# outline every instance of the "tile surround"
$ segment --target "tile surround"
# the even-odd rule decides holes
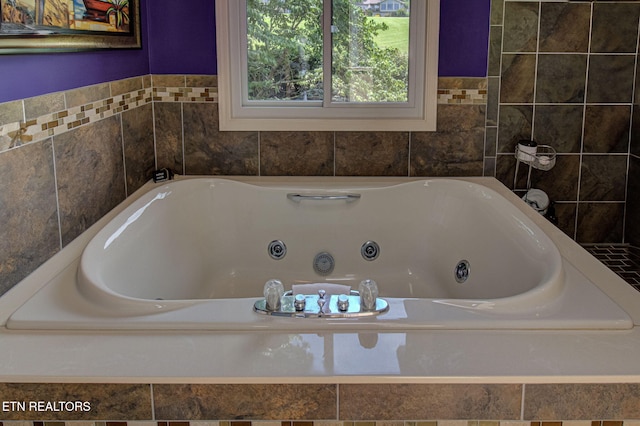
[[[517,420],[499,421],[471,420],[439,420],[417,421],[406,420],[384,421],[326,421],[322,420],[310,421],[272,421],[268,420],[248,421],[241,420],[219,421],[136,421],[131,421],[10,421],[0,422],[0,426],[639,426],[640,422],[635,420],[596,420],[592,421],[582,420],[548,421],[521,421]]]
[[[337,387],[333,385],[312,384],[290,385],[277,384],[257,385],[173,385],[153,385],[155,418],[166,420],[214,420],[218,419],[253,420],[335,420],[337,408]]]
[[[638,40],[639,2],[558,2],[493,0],[490,33],[486,131],[487,141],[496,134],[496,152],[485,151],[485,164],[491,164],[486,157],[495,156],[495,176],[507,186],[513,187],[515,163],[513,153],[518,139],[535,139],[538,143],[553,145],[560,155],[554,169],[547,173],[534,171],[532,185],[546,191],[555,202],[560,229],[579,242],[624,241],[625,229],[636,225],[624,223],[626,203],[637,197],[634,192],[627,193],[627,164],[634,149],[632,128],[640,128],[631,122],[634,109],[634,78]],[[518,189],[524,189],[526,171],[518,179]],[[635,220],[627,213],[628,222]]]
[[[628,175],[628,199],[626,205],[626,214],[628,219],[626,223],[625,232],[626,242],[640,248],[640,221],[637,219],[640,218],[640,157],[631,154]]]
[[[89,226],[126,198],[124,176],[121,136],[119,130],[121,125],[120,117],[112,116],[91,126],[85,126],[72,132],[67,132],[54,139],[57,191],[60,214],[62,245],[65,246]],[[91,179],[92,183],[88,185],[85,179]],[[86,174],[91,171],[90,177]],[[81,199],[82,203],[77,202]]]
[[[51,141],[38,144],[31,144],[19,149],[9,151],[3,154],[2,163],[0,167],[0,223],[2,223],[2,236],[0,240],[0,295],[8,290],[25,276],[25,272],[44,262],[60,250],[60,237],[58,231],[58,215],[56,205],[54,170]]]
[[[31,140],[22,143],[34,142],[65,133],[80,126],[94,123],[109,117],[153,103],[194,103],[198,104],[217,103],[217,79],[213,76],[153,76],[154,83],[187,84],[211,84],[211,87],[188,87],[184,86],[172,87],[141,87],[148,84],[150,75],[102,84],[51,94],[0,104],[0,152],[8,150],[14,132],[24,123],[28,129],[23,134]],[[486,78],[441,78],[441,87],[438,92],[438,103],[460,105],[485,104],[487,95]]]
[[[359,384],[106,384],[44,384],[2,383],[0,387],[0,401],[25,401],[25,407],[4,405],[0,415],[1,426],[247,426],[639,426],[640,408],[638,403],[640,384],[632,383],[593,384],[588,383],[572,384],[383,384],[379,383]],[[30,401],[54,402],[58,401],[87,402],[78,408],[39,410],[28,408]]]

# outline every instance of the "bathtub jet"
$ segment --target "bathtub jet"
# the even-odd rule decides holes
[[[613,302],[577,267],[565,258],[550,235],[559,232],[493,178],[400,180],[388,179],[271,179],[180,178],[168,183],[150,184],[93,236],[77,259],[11,316],[6,327],[18,329],[202,329],[206,330],[473,329],[625,329],[634,326],[626,313]],[[345,286],[355,291],[367,279],[377,282],[376,296],[386,304],[376,315],[297,315],[295,285]],[[270,295],[291,305],[294,315],[259,315],[256,305],[268,313],[263,284],[277,278],[289,296]],[[324,300],[339,312],[338,302],[360,304],[363,295],[344,291]],[[322,298],[316,291],[303,297],[316,308]]]

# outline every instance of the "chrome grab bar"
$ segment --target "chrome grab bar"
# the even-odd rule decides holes
[[[294,193],[288,193],[287,196],[288,199],[295,202],[299,202],[307,200],[315,201],[334,200],[342,200],[348,202],[352,202],[356,201],[361,198],[361,194],[335,194],[331,195],[329,194],[325,195],[321,194],[315,195],[309,195]]]

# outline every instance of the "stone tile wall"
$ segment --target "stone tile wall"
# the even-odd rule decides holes
[[[625,241],[636,247],[640,247],[640,74],[636,70],[636,75],[634,97],[634,106],[632,120],[632,132],[629,163],[627,191],[627,200],[625,216]],[[635,60],[640,59],[640,50],[638,55]]]
[[[640,157],[636,155],[631,155],[630,160],[629,173],[628,178],[629,182],[628,187],[628,196],[626,215],[626,226],[625,241],[636,247],[640,247]]]
[[[148,76],[109,83],[12,102],[0,104],[0,241],[0,294],[5,292],[85,230],[147,181],[155,166],[154,151],[152,93],[150,87],[151,80]]]
[[[219,132],[217,103],[177,103],[171,99],[154,103],[158,167],[168,167],[187,175],[344,176],[483,176],[484,124],[486,97],[486,78],[442,78],[440,82],[438,117],[438,131],[434,133],[382,132]],[[177,83],[165,80],[161,83],[173,84]]]
[[[496,177],[511,188],[514,184],[515,159],[512,152],[519,139],[535,139],[538,143],[552,145],[559,153],[555,168],[547,172],[533,171],[533,185],[547,192],[557,203],[556,209],[560,228],[581,243],[608,242],[619,243],[623,241],[627,170],[630,156],[630,131],[640,8],[639,2],[554,2],[493,0],[491,18],[487,120],[487,156],[496,158]],[[526,187],[526,173],[521,167],[516,187]]]
[[[232,421],[109,421],[13,421],[0,422],[0,426],[639,426],[640,422],[633,420],[618,421],[612,420],[600,420],[592,421],[586,420],[578,421],[574,420],[562,421],[498,421],[476,420],[448,420],[426,421],[404,421],[400,420],[390,421],[267,421],[254,421],[234,420]]]
[[[580,421],[570,426],[638,426],[640,415],[640,386],[635,384],[332,384],[125,384],[34,384],[0,383],[0,420],[5,422],[2,426],[31,426],[31,421],[68,421],[70,426],[81,426],[80,422],[99,422],[95,426],[116,426],[115,422],[125,422],[140,426],[142,422],[171,422],[167,426],[177,426],[176,422],[210,422],[214,426],[559,426],[561,421]],[[49,422],[33,426],[55,426]]]

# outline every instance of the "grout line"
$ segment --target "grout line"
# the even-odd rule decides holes
[[[121,145],[123,165],[124,185],[125,194],[125,198],[129,196],[128,190],[127,179],[126,155],[124,124],[123,121],[125,120],[122,113],[119,118],[121,137]]]
[[[497,86],[496,90],[498,91],[496,99],[497,101],[496,110],[496,126],[495,147],[494,176],[497,176],[498,172],[498,162],[500,150],[500,134],[501,102],[502,80],[502,72],[504,51],[503,53],[505,30],[505,9],[506,3],[502,0],[502,9],[500,26],[501,30],[500,39],[498,69],[497,82]],[[517,178],[515,175],[515,164],[514,167],[514,182]],[[486,128],[486,121],[485,123],[485,130]]]
[[[151,102],[152,116],[152,130],[154,150],[154,170],[158,170],[157,142],[156,137],[156,119],[155,102]]]
[[[533,100],[532,108],[531,127],[530,140],[534,142],[535,128],[535,123],[537,108],[536,99],[537,101],[537,83],[540,52],[540,35],[541,27],[542,3],[538,3],[538,18],[536,40],[535,60],[534,71],[533,94],[532,93]],[[546,142],[546,143],[550,144],[550,141]]]
[[[62,251],[63,248],[62,230],[61,221],[61,212],[59,198],[59,193],[57,179],[57,173],[54,139],[55,138],[51,137],[51,148],[53,168],[54,182],[54,186],[56,202],[57,218],[59,238],[59,246]]]
[[[520,420],[524,420],[525,401],[526,389],[526,384],[523,384],[522,386],[521,399],[521,411]]]
[[[587,52],[586,59],[585,84],[583,107],[582,130],[579,155],[578,180],[577,184],[576,203],[574,230],[573,240],[578,241],[578,230],[580,210],[580,196],[582,181],[582,177],[584,154],[584,132],[586,121],[586,117],[588,94],[589,71],[593,30],[594,10],[594,6],[592,2],[590,5],[590,12],[589,31]]]
[[[411,166],[412,146],[412,133],[410,130],[408,133],[408,149],[407,170],[407,177],[411,177]]]
[[[179,105],[180,105],[181,133],[181,145],[182,167],[182,175],[186,175],[186,170],[187,166],[186,165],[185,144],[185,140],[184,117],[184,102],[180,102]]]
[[[337,159],[336,138],[336,131],[334,131],[332,132],[333,136],[333,172],[332,176],[336,177],[336,163]]]
[[[258,165],[257,163],[258,168],[257,172],[257,176],[262,176],[261,163],[261,136],[262,131],[258,131],[257,134],[257,143],[258,141],[257,148],[258,152],[257,153]]]
[[[335,417],[337,421],[340,421],[340,396],[340,384],[336,384],[336,415]]]
[[[156,420],[155,415],[155,410],[154,391],[154,386],[152,382],[150,385],[150,393],[151,413],[151,420],[154,421]]]

